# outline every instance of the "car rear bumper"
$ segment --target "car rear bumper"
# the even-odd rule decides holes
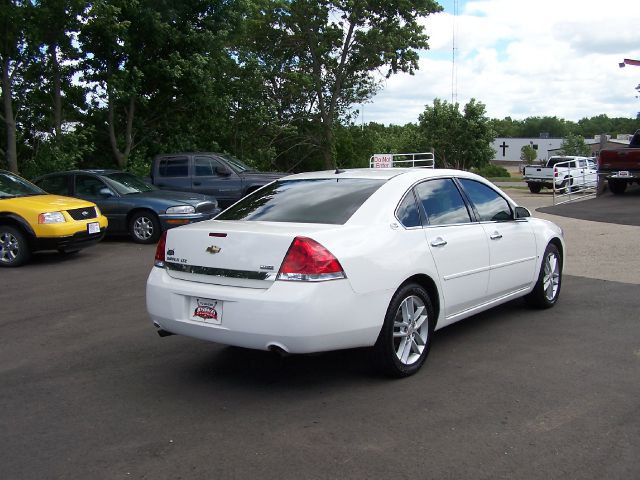
[[[617,170],[613,171],[603,171],[599,172],[600,176],[606,179],[611,179],[622,180],[635,181],[640,180],[640,170]]]
[[[308,353],[358,347],[373,346],[381,329],[391,293],[383,295],[379,292],[364,295],[355,293],[347,280],[337,280],[325,282],[296,282],[276,281],[267,289],[237,287],[207,284],[176,279],[169,276],[164,269],[154,267],[148,277],[146,295],[147,309],[152,320],[160,330],[224,344],[262,350],[277,348],[290,353]],[[221,301],[218,305],[221,323],[216,325],[192,319],[194,298]]]

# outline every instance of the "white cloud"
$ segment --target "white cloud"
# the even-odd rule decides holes
[[[464,3],[456,19],[456,59],[457,75],[452,83],[452,37],[454,18],[448,10],[425,19],[424,23],[431,49],[422,53],[418,72],[414,76],[396,75],[387,80],[385,88],[374,99],[373,103],[364,107],[364,121],[401,124],[417,121],[420,113],[436,98],[452,100],[452,90],[461,106],[474,97],[486,105],[488,116],[495,118],[524,118],[528,116],[553,116],[573,120],[605,113],[610,116],[634,117],[640,106],[634,89],[640,82],[640,67],[628,66],[622,69],[617,66],[624,58],[640,58],[640,11],[631,0],[611,0],[604,2],[569,0],[539,0],[534,2],[519,0],[483,0]]]

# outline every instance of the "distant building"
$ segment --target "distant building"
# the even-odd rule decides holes
[[[494,157],[491,163],[509,168],[510,167],[520,167],[525,163],[520,159],[522,147],[529,145],[537,152],[537,156],[533,163],[544,163],[549,157],[560,154],[563,138],[549,138],[547,134],[542,134],[538,137],[523,138],[497,137],[491,145],[494,152]],[[604,144],[604,148],[617,148],[628,145],[632,135],[628,134],[622,134],[613,139],[607,134]],[[596,135],[593,139],[585,139],[585,143],[591,147],[591,156],[598,156],[601,146],[600,135]]]
[[[563,138],[542,138],[538,137],[520,138],[498,137],[493,142],[491,146],[494,152],[493,164],[507,166],[518,166],[522,164],[521,155],[521,149],[525,146],[531,146],[537,153],[536,163],[546,161],[549,157],[549,151],[559,149],[563,143]]]

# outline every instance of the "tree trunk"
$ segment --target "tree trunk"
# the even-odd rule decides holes
[[[4,58],[2,65],[2,87],[3,109],[3,118],[5,123],[7,139],[6,159],[9,170],[18,174],[17,158],[16,135],[16,124],[13,110],[11,77],[9,73],[9,60]]]
[[[61,135],[62,117],[61,79],[61,71],[57,56],[58,45],[54,43],[50,47],[51,62],[53,67],[53,77],[54,115],[54,128],[57,136]]]
[[[126,109],[127,121],[125,133],[125,147],[124,151],[120,151],[117,143],[117,139],[115,131],[115,107],[111,95],[109,95],[108,104],[108,114],[109,134],[110,144],[119,169],[123,169],[127,166],[128,157],[131,151],[133,143],[133,136],[132,132],[133,126],[133,121],[135,109],[135,100],[133,96],[129,98],[129,108]]]
[[[324,168],[328,170],[337,168],[333,153],[334,151],[334,138],[333,131],[331,123],[323,122],[322,128],[322,132],[321,149],[324,166]]]

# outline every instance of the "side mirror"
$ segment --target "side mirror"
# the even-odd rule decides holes
[[[515,206],[514,219],[516,220],[524,218],[531,217],[531,215],[530,211],[526,208],[521,206],[517,206],[516,208]]]
[[[105,198],[112,197],[115,195],[113,193],[109,188],[105,187],[104,187],[99,190],[99,194],[100,196]]]
[[[229,176],[233,173],[232,172],[228,167],[222,166],[217,166],[215,170],[218,175],[225,176]]]

